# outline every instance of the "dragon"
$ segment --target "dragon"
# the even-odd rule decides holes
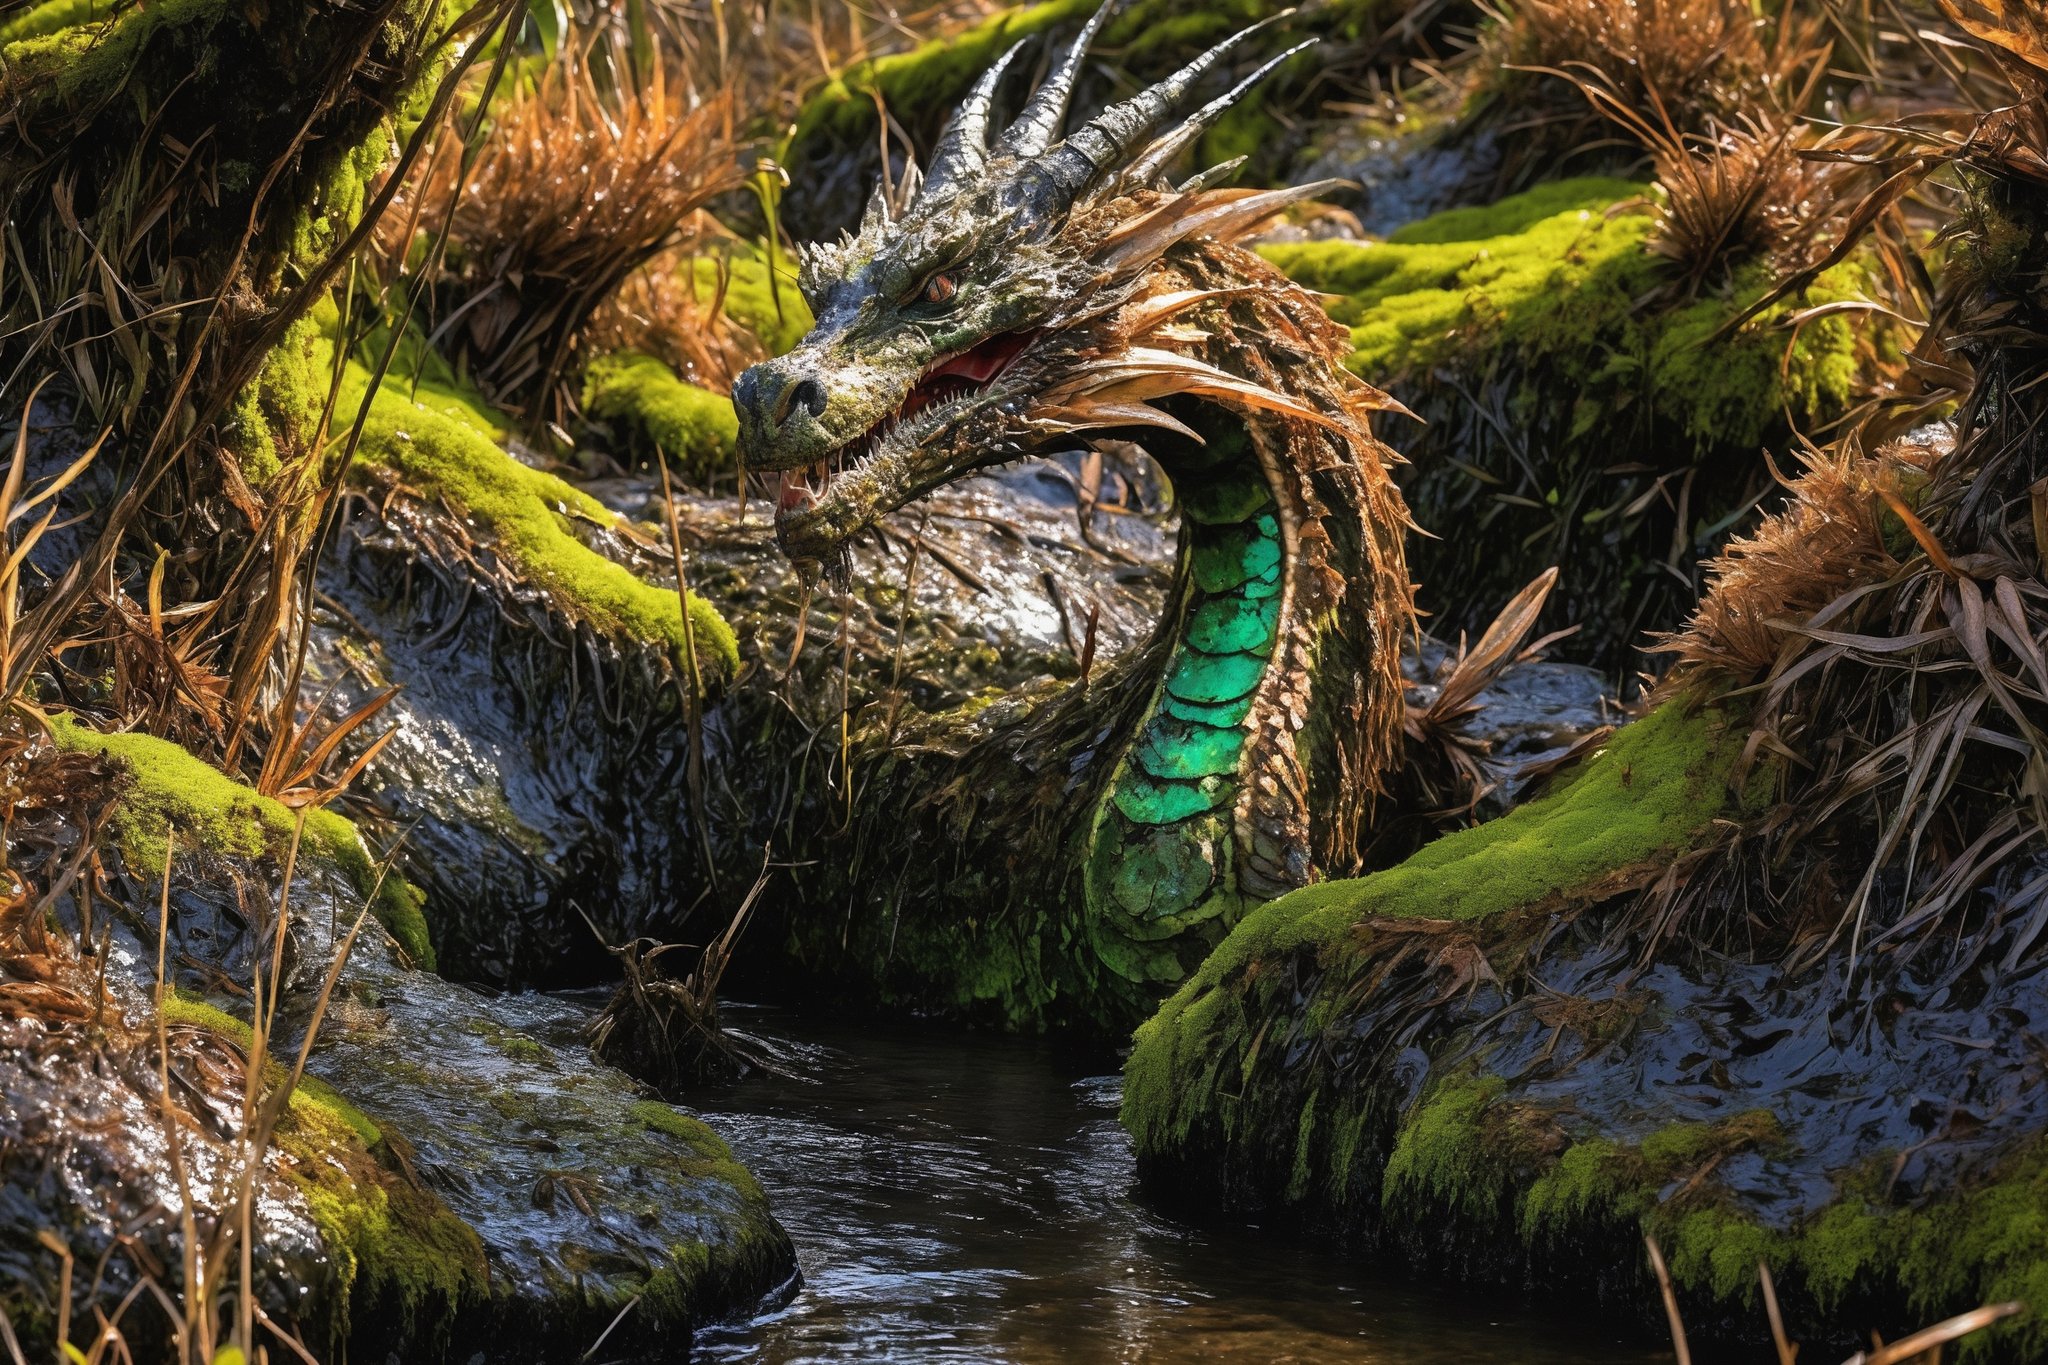
[[[1399,752],[1401,715],[1400,643],[1414,616],[1402,542],[1409,520],[1369,417],[1398,405],[1340,364],[1349,338],[1318,302],[1242,244],[1284,209],[1339,182],[1266,190],[1218,187],[1236,161],[1173,184],[1167,170],[1205,128],[1305,42],[1273,58],[1219,97],[1189,110],[1201,82],[1229,52],[1285,14],[1238,32],[1160,82],[1066,130],[1067,104],[1108,5],[1094,15],[1005,127],[992,114],[1022,42],[986,69],[943,130],[922,173],[913,165],[873,193],[858,231],[800,251],[799,282],[816,322],[795,349],[744,371],[733,386],[744,466],[777,475],[775,538],[809,580],[845,576],[848,546],[884,516],[976,471],[1081,441],[1139,441],[1170,482],[1181,525],[1171,588],[1154,640],[1097,677],[892,736],[883,799],[923,811],[933,837],[959,849],[951,872],[931,846],[879,899],[872,950],[920,1004],[991,1005],[1010,1022],[1068,1016],[1127,1026],[1256,903],[1358,866],[1358,833]],[[942,753],[954,762],[918,775],[917,754]],[[849,905],[858,875],[841,868]]]

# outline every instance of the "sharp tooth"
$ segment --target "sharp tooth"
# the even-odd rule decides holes
[[[778,515],[806,509],[815,503],[815,498],[808,484],[807,474],[796,470],[783,470],[780,476],[777,499]]]

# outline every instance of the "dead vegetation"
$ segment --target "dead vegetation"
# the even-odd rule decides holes
[[[1747,853],[1793,962],[1810,966],[1838,947],[1871,972],[1873,953],[1903,963],[1940,940],[1948,979],[1983,959],[2014,967],[2036,940],[2023,926],[2045,887],[2037,880],[2006,887],[1986,910],[1978,892],[2042,847],[2048,824],[2048,512],[2041,379],[2048,356],[2048,294],[2042,291],[2048,172],[2039,156],[2048,56],[2025,16],[2010,14],[2000,34],[2015,98],[1991,118],[1971,119],[1942,151],[1980,205],[1962,254],[2001,265],[1965,270],[1946,346],[1971,360],[1975,382],[1953,428],[1864,453],[1855,432],[1809,458],[1785,508],[1723,557],[1691,625],[1664,646],[1679,659],[1664,689],[1741,696],[1751,709],[1750,760],[1784,763],[1780,800]],[[1653,900],[1697,904],[1722,878],[1697,870],[1684,888],[1668,887]],[[1982,236],[1992,222],[2011,229],[2003,244]]]
[[[127,906],[113,890],[92,832],[110,779],[96,759],[55,751],[31,709],[13,706],[0,721],[0,801],[9,836],[6,893],[0,900],[0,1032],[19,1020],[31,1030],[0,1033],[0,1046],[42,1061],[13,1099],[32,1111],[0,1147],[0,1188],[37,1177],[43,1161],[96,1159],[153,1180],[176,1199],[141,1211],[83,1261],[59,1222],[39,1234],[40,1249],[55,1275],[45,1285],[16,1284],[0,1297],[0,1345],[16,1363],[25,1355],[7,1306],[32,1305],[60,1359],[83,1365],[158,1359],[193,1365],[315,1357],[290,1324],[267,1310],[261,1281],[272,1273],[264,1223],[298,1198],[283,1174],[294,1160],[275,1145],[320,1027],[369,906],[345,932],[312,1003],[298,1048],[275,1052],[297,842],[285,855],[274,907],[255,928],[270,948],[249,953],[250,979],[238,985],[252,1006],[247,1038],[239,1041],[201,1024],[169,1017],[162,1004],[171,994],[168,951],[177,838],[168,837],[154,907]],[[115,917],[154,940],[155,1007],[133,1021],[107,981]],[[65,1076],[82,1063],[96,1077],[101,1115],[66,1110],[87,1097],[64,1092]],[[143,1188],[93,1191],[112,1211]],[[130,886],[148,874],[131,868]]]
[[[1774,38],[1769,25],[1745,0],[1517,0],[1510,12],[1498,17],[1501,66],[1571,76],[1610,91],[1619,106],[1634,111],[1659,110],[1682,135],[1733,125],[1760,108],[1784,107],[1786,87],[1797,82],[1813,26],[1790,21],[1795,6],[1787,5]],[[1535,118],[1577,121],[1568,103],[1545,104],[1539,98]]]
[[[519,86],[495,106],[472,158],[449,142],[402,193],[384,228],[382,248],[396,265],[418,255],[432,287],[431,340],[494,401],[536,423],[563,419],[568,409],[565,385],[575,348],[594,316],[630,278],[661,256],[673,267],[706,234],[705,203],[741,185],[739,112],[725,91],[701,95],[670,52],[634,53],[620,13],[581,41],[566,43],[533,83]],[[645,299],[655,309],[676,301],[671,293]],[[688,321],[648,322],[672,334]],[[605,83],[598,73],[642,73]],[[717,342],[699,348],[708,364]]]
[[[1944,1347],[2027,1311],[2027,1306],[2017,1301],[1985,1305],[1951,1317],[1889,1344],[1873,1332],[1871,1349],[1854,1353],[1842,1365],[1941,1365]],[[1645,1238],[1647,1254],[1660,1289],[1676,1365],[1691,1365],[1691,1350],[1683,1318],[1662,1250],[1654,1237]],[[1780,1310],[1775,1285],[1766,1261],[1757,1264],[1762,1300],[1769,1326],[1777,1365],[1795,1365],[1801,1346],[1789,1339]]]

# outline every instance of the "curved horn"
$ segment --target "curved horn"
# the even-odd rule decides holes
[[[1117,169],[1133,149],[1146,145],[1160,125],[1171,117],[1196,83],[1230,50],[1264,28],[1294,15],[1291,7],[1232,35],[1157,84],[1101,112],[1058,144],[1031,162],[1019,182],[1019,192],[1029,209],[1038,213],[1062,208],[1096,179]]]
[[[1082,63],[1097,33],[1119,4],[1119,0],[1106,0],[1085,25],[1060,64],[1031,97],[1026,106],[999,139],[994,148],[997,155],[1027,158],[1039,155],[1050,145],[1062,121]]]
[[[1311,38],[1269,60],[1223,95],[1209,102],[1179,125],[1150,144],[1125,174],[1126,181],[1138,185],[1145,185],[1158,175],[1177,153],[1207,129],[1253,87],[1285,62],[1316,44],[1320,39]]]
[[[945,187],[976,175],[986,162],[989,118],[996,92],[1008,68],[1028,40],[1019,40],[991,65],[976,83],[940,135],[924,182],[927,190]]]

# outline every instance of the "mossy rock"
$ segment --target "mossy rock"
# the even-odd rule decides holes
[[[518,577],[546,595],[564,616],[620,641],[656,645],[680,663],[686,642],[694,644],[698,675],[708,689],[728,681],[739,664],[736,638],[716,609],[696,594],[689,595],[687,625],[678,592],[645,581],[586,542],[586,536],[626,533],[621,518],[602,503],[553,474],[522,464],[501,445],[504,429],[488,405],[418,338],[401,337],[385,380],[370,397],[355,460],[363,476],[382,476],[413,496],[433,499],[463,519]],[[340,320],[332,303],[322,303],[291,331],[235,407],[244,424],[231,429],[231,441],[247,469],[260,470],[274,459],[278,440],[308,438],[309,415],[324,405],[335,376],[334,339]],[[338,446],[369,390],[371,371],[352,357],[342,368],[331,448]]]
[[[554,475],[521,464],[493,440],[462,419],[381,390],[374,399],[357,457],[364,469],[386,471],[408,490],[435,499],[485,530],[490,547],[526,581],[550,595],[565,615],[621,640],[661,645],[681,660],[687,641],[694,645],[700,675],[710,687],[730,678],[739,664],[736,638],[715,607],[691,593],[687,625],[677,591],[652,585],[585,543],[575,532],[577,523],[604,530],[616,527],[619,518],[599,501]]]
[[[17,13],[0,25],[0,47],[27,39],[45,37],[86,23],[96,23],[110,17],[114,8],[113,0],[41,0]]]
[[[374,895],[371,909],[412,960],[431,970],[435,958],[422,909],[423,896],[402,878],[377,868],[352,822],[334,812],[318,808],[296,812],[229,777],[173,742],[138,733],[100,733],[67,713],[49,716],[51,734],[61,750],[99,755],[119,766],[127,779],[111,815],[110,835],[135,876],[149,876],[161,870],[171,850],[283,860],[299,828],[300,859],[327,863],[362,895]]]
[[[1366,878],[1307,887],[1255,910],[1136,1036],[1122,1108],[1148,1185],[1161,1195],[1344,1236],[1423,1271],[1533,1288],[1651,1323],[1660,1311],[1641,1238],[1660,1242],[1694,1336],[1765,1344],[1756,1265],[1768,1263],[1794,1338],[1828,1350],[1870,1327],[1892,1336],[1986,1302],[2048,1294],[2048,1243],[2038,1237],[2048,1108],[2034,1103],[2025,1031],[1985,1025],[1980,996],[1926,997],[1897,1024],[1856,1037],[1832,969],[1807,970],[1747,945],[1745,917],[1713,897],[1660,901],[1661,876],[1767,817],[1780,776],[1769,761],[1745,765],[1741,712],[1680,697],[1624,728],[1541,797],[1496,820],[1441,838],[1404,863]],[[1983,1359],[2034,1359],[2043,1331],[2023,1320],[1967,1347]],[[2000,1018],[2027,1019],[2048,1005],[2048,986],[2024,974],[1999,984]],[[1929,1133],[1913,1098],[1940,1092],[1984,1120]]]
[[[1312,884],[1255,908],[1139,1031],[1127,1068],[1123,1117],[1144,1152],[1176,1147],[1197,1126],[1219,1122],[1234,1081],[1223,1058],[1244,1056],[1266,1023],[1255,987],[1262,965],[1302,953],[1338,975],[1347,963],[1368,960],[1371,934],[1360,927],[1380,920],[1477,921],[1524,913],[1599,895],[1642,868],[1682,851],[1732,803],[1728,780],[1741,743],[1718,713],[1669,702],[1584,760],[1554,790],[1494,820],[1441,837],[1398,865],[1367,877]]]
[[[224,0],[172,0],[120,8],[75,0],[54,0],[15,18],[3,31],[5,84],[18,98],[14,121],[44,138],[68,124],[79,130],[78,145],[119,155],[148,132],[184,133],[189,116],[206,117],[217,169],[215,194],[194,198],[190,216],[211,229],[204,251],[213,258],[246,260],[262,290],[277,286],[286,268],[310,264],[337,246],[360,215],[368,190],[391,150],[391,120],[426,68],[418,38],[432,29],[440,0],[407,0],[383,18],[370,54],[344,96],[318,112],[319,125],[306,126],[310,112],[277,91],[325,89],[328,55],[362,43],[361,19],[345,7],[243,7]],[[279,183],[270,185],[254,251],[238,248],[269,158],[289,147],[304,147]]]
[[[1436,536],[1415,541],[1412,566],[1440,631],[1481,628],[1518,588],[1555,563],[1570,567],[1550,606],[1552,620],[1584,626],[1576,648],[1592,662],[1618,667],[1648,628],[1674,628],[1696,597],[1681,586],[1770,482],[1761,449],[1790,442],[1790,422],[1810,430],[1846,410],[1872,347],[1887,344],[1841,313],[1782,328],[1795,311],[1859,298],[1869,275],[1857,259],[1824,273],[1805,294],[1781,302],[1722,341],[1714,334],[1771,286],[1771,269],[1757,262],[1695,298],[1684,298],[1670,263],[1647,249],[1655,223],[1652,186],[1612,178],[1551,182],[1487,206],[1452,209],[1397,231],[1384,243],[1337,240],[1268,245],[1262,253],[1298,282],[1332,296],[1331,314],[1353,332],[1349,366],[1427,419],[1421,428],[1389,417],[1383,433],[1411,462],[1403,487],[1420,524]]]
[[[622,353],[593,360],[586,371],[581,401],[586,416],[611,424],[622,444],[644,456],[667,459],[684,478],[700,488],[736,471],[737,418],[730,397],[684,382],[662,360],[646,355]]]
[[[416,1178],[378,1124],[318,1079],[306,1075],[295,1085],[272,1139],[291,1184],[304,1199],[331,1257],[335,1278],[332,1299],[321,1306],[333,1341],[346,1339],[353,1319],[390,1314],[407,1338],[443,1333],[459,1312],[479,1304],[488,1296],[489,1274],[478,1235]],[[254,1049],[251,1025],[208,1002],[172,993],[160,1005],[164,1022],[212,1032],[250,1056]],[[273,1057],[265,1065],[265,1085],[274,1090],[289,1079],[287,1066]]]

